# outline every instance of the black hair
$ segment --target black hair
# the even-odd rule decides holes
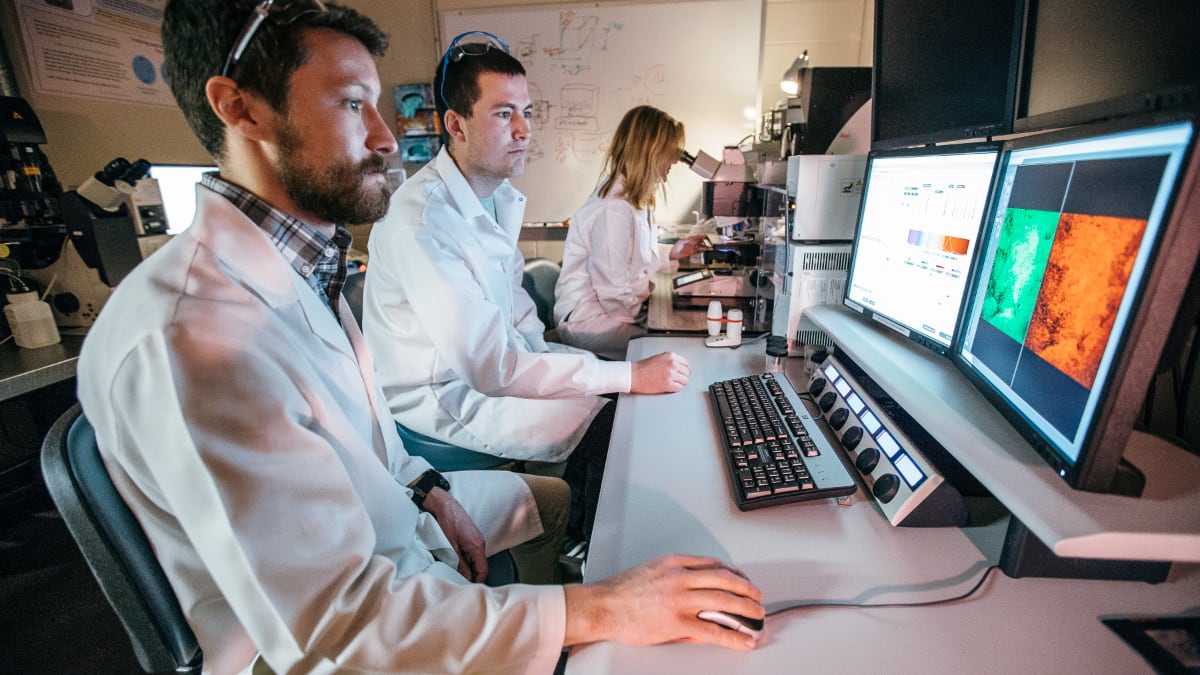
[[[449,108],[466,118],[470,118],[472,109],[480,96],[479,77],[482,73],[489,72],[512,76],[525,76],[526,72],[520,61],[493,44],[485,53],[477,55],[464,55],[456,61],[451,58],[451,52],[458,50],[459,46],[454,47],[438,63],[433,84],[437,113],[442,121],[442,141],[449,146],[450,138],[445,122],[445,114]],[[445,75],[443,83],[443,64]]]
[[[194,133],[211,156],[218,161],[224,156],[225,126],[212,110],[206,98],[205,87],[208,80],[221,74],[228,54],[259,0],[168,0],[164,13],[162,29],[166,79],[177,102]],[[374,56],[381,57],[387,50],[388,38],[370,19],[351,9],[326,3],[326,11],[301,14],[292,24],[280,25],[269,17],[261,24],[229,75],[240,87],[261,95],[276,112],[286,112],[290,76],[310,57],[302,39],[304,31],[311,28],[329,28],[354,37]]]

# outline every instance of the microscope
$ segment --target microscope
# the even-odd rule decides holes
[[[114,160],[77,190],[64,192],[40,146],[46,143],[45,132],[27,101],[16,97],[0,97],[0,232],[0,269],[12,284],[21,284],[39,293],[51,307],[56,324],[62,328],[89,328],[114,288],[142,258],[134,222],[126,196],[133,191],[132,185],[148,172],[149,164],[143,160],[131,163],[124,159]]]
[[[760,331],[769,325],[770,312],[769,275],[764,275],[761,268],[764,255],[764,232],[767,228],[763,214],[764,204],[761,190],[752,167],[737,147],[726,147],[720,161],[701,151],[694,156],[685,152],[681,161],[704,178],[702,207],[704,216],[717,219],[721,240],[712,243],[711,249],[700,253],[703,265],[701,269],[681,274],[673,278],[672,305],[674,309],[707,309],[715,299],[731,305],[746,317],[745,327],[747,331]]]

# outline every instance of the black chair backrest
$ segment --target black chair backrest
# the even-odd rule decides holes
[[[342,291],[342,293],[358,324],[361,328],[362,323],[363,297],[366,274],[365,272],[352,272],[347,275]]]
[[[129,636],[140,665],[148,673],[173,670],[182,673],[200,673],[202,654],[192,631],[141,527],[115,488],[102,462],[93,430],[77,403],[54,423],[43,443],[41,458],[44,478],[52,498],[99,584]]]
[[[549,259],[534,257],[526,260],[522,282],[522,286],[531,297],[535,304],[539,318],[548,330],[555,328],[553,313],[555,298],[555,287],[562,268],[559,264]]]

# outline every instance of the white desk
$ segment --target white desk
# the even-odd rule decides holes
[[[668,349],[689,358],[693,372],[688,388],[678,394],[659,396],[622,395],[619,401],[585,580],[600,580],[667,552],[713,555],[741,567],[764,592],[767,604],[798,600],[857,603],[912,602],[954,596],[970,588],[987,565],[997,562],[1007,517],[969,528],[892,528],[861,488],[849,507],[824,500],[742,513],[734,507],[707,394],[708,383],[762,370],[764,345],[756,343],[734,350],[706,350],[700,337],[645,337],[630,343],[631,360]],[[1144,660],[1098,620],[1103,617],[1200,613],[1200,566],[1177,564],[1164,584],[1024,578],[1010,579],[997,570],[973,599],[927,608],[883,609],[842,608],[797,610],[767,619],[767,635],[754,652],[736,652],[708,646],[676,644],[642,649],[604,642],[572,649],[567,673],[746,673],[750,672],[1027,673],[1151,673]]]

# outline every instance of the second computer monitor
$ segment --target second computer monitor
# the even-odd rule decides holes
[[[951,345],[997,166],[1000,144],[985,143],[874,152],[869,156],[866,179],[845,296],[845,305],[943,355]]]
[[[1171,334],[1186,334],[1196,321],[1195,306],[1187,300],[1195,292],[1196,262],[1200,245],[1194,199],[1174,200],[1188,165],[1195,124],[1189,115],[1136,118],[1106,124],[1086,126],[1008,141],[988,236],[981,243],[977,276],[963,314],[962,335],[951,358],[1072,487],[1101,492],[1125,490],[1115,481],[1124,449]]]

